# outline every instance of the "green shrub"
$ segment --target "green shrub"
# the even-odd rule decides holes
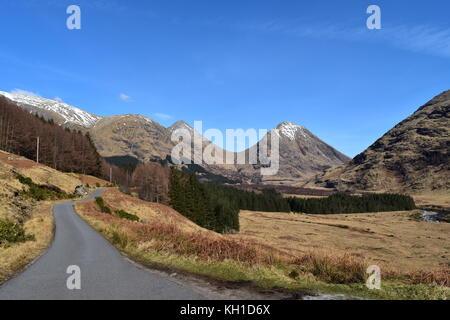
[[[23,242],[30,241],[34,241],[35,239],[34,235],[26,235],[22,225],[17,223],[2,221],[0,219],[0,245],[11,243]]]
[[[133,214],[130,214],[123,210],[119,210],[115,211],[115,213],[118,217],[132,221],[136,221],[138,222],[140,221],[139,217]]]
[[[97,188],[100,188],[101,187],[100,183],[97,182],[96,185]]]
[[[28,189],[21,192],[23,196],[37,200],[37,201],[50,200],[71,199],[77,196],[73,194],[68,194],[58,189],[53,187],[45,186],[38,185],[33,182],[31,178],[25,177],[19,174],[16,174],[16,178],[23,184],[27,185]]]
[[[20,183],[27,185],[32,185],[33,183],[32,179],[28,177],[25,177],[19,174],[16,174],[16,178],[18,179]]]
[[[106,206],[102,197],[96,197],[95,200],[100,209],[102,213],[111,214],[112,212],[110,208]]]

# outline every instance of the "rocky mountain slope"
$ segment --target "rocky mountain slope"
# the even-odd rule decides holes
[[[152,119],[138,115],[122,115],[116,116],[106,117],[97,122],[95,126],[90,129],[91,136],[99,152],[103,157],[124,156],[131,156],[143,161],[147,161],[157,159],[165,159],[171,152],[173,144],[170,138],[170,132],[164,127]]]
[[[333,187],[340,190],[391,191],[403,191],[408,192],[442,190],[450,190],[450,90],[439,95],[421,107],[411,116],[394,127],[365,151],[356,157],[349,163],[329,170],[317,176],[315,180],[307,185],[312,186]]]
[[[141,161],[158,160],[166,159],[170,155],[174,144],[171,140],[172,133],[178,129],[186,129],[192,133],[195,130],[183,121],[178,121],[167,129],[152,119],[138,115],[123,115],[107,117],[100,117],[55,100],[20,94],[0,92],[4,96],[31,112],[50,119],[61,125],[89,132],[100,154],[104,157],[121,157],[126,156],[133,157]],[[290,122],[284,122],[270,132],[264,139],[269,139],[273,133],[280,137],[280,171],[275,177],[265,178],[260,175],[261,164],[229,165],[224,164],[193,166],[197,174],[222,176],[237,182],[261,182],[268,179],[272,181],[285,182],[290,179],[296,180],[309,178],[326,169],[342,164],[350,159],[322,141],[305,128]],[[251,151],[256,151],[259,145],[255,145],[249,150],[243,151],[247,154]],[[203,148],[212,143],[203,138]]]

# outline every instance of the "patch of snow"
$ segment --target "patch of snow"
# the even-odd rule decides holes
[[[306,130],[304,127],[300,126],[290,122],[285,122],[281,124],[277,128],[276,132],[288,138],[292,141],[294,141],[297,135],[297,134],[301,134],[303,138],[307,139],[308,137]]]
[[[33,95],[29,95],[22,93],[16,93],[18,92],[10,93],[0,91],[0,95],[4,96],[9,99],[15,102],[22,107],[30,106],[38,109],[55,112],[65,119],[65,123],[72,123],[86,127],[91,127],[95,125],[102,117],[95,115],[80,109],[67,104],[60,101],[48,99]]]

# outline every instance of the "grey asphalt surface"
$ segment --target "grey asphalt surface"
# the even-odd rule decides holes
[[[68,202],[55,205],[53,209],[56,227],[55,238],[49,250],[33,264],[21,274],[7,282],[0,289],[0,300],[116,300],[120,299],[131,300],[204,300],[205,298],[191,289],[180,285],[161,276],[139,268],[125,259],[113,246],[98,233],[83,221],[73,210],[73,202]],[[73,265],[79,266],[81,270],[81,290],[68,290],[66,283],[71,274],[66,273],[68,267]],[[104,190],[96,190],[88,199],[101,195]]]

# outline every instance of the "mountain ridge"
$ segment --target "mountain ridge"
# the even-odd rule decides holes
[[[176,144],[170,140],[176,129],[186,129],[192,133],[194,129],[183,120],[177,121],[167,128],[161,125],[157,121],[141,115],[132,114],[101,117],[55,100],[17,94],[10,94],[0,91],[0,95],[4,96],[33,113],[43,116],[47,119],[53,119],[60,125],[88,132],[102,157],[132,156],[143,162],[170,159],[172,149]],[[288,121],[279,124],[273,129],[258,143],[243,152],[247,154],[254,151],[273,134],[277,134],[280,138],[280,171],[276,178],[284,178],[305,179],[323,170],[347,162],[349,158],[321,140],[304,127]],[[260,173],[261,165],[245,164],[240,165],[230,164],[209,165],[203,164],[201,166],[209,172],[229,178],[235,181],[258,183],[264,180]],[[203,148],[207,147],[211,142],[203,136]],[[216,147],[226,154],[232,152]]]
[[[65,103],[61,101],[49,99],[29,94],[11,93],[0,91],[0,96],[3,96],[19,105],[21,107],[40,116],[42,116],[46,119],[52,119],[58,124],[63,125],[71,123],[75,125],[90,128],[94,126],[97,122],[103,118],[94,114],[90,113],[78,108]]]

